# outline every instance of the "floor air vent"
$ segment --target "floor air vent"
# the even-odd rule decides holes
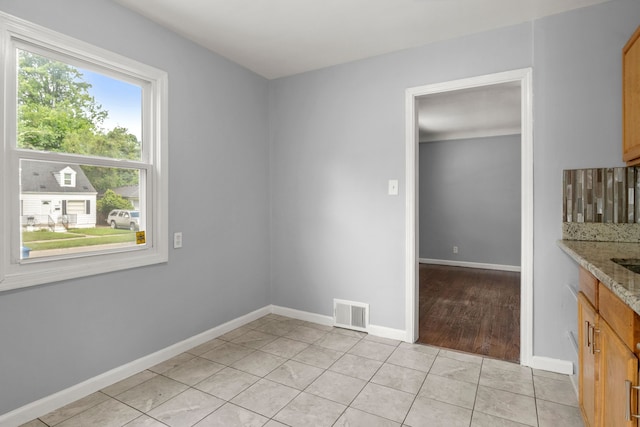
[[[343,300],[334,299],[334,326],[366,332],[367,331],[369,316],[369,305],[365,303],[361,303]]]

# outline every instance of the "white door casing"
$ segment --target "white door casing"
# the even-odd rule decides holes
[[[521,241],[521,283],[520,364],[531,367],[533,355],[533,116],[532,93],[532,68],[526,68],[493,74],[410,88],[406,90],[406,216],[406,248],[405,252],[406,314],[405,326],[407,342],[415,342],[418,337],[418,243],[417,234],[419,229],[418,216],[418,135],[417,98],[425,95],[511,82],[520,82],[521,94]]]

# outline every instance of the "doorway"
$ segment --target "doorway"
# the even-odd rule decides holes
[[[406,91],[407,128],[406,155],[407,166],[406,187],[407,214],[406,221],[406,297],[407,315],[406,319],[407,341],[414,342],[418,339],[419,327],[419,244],[418,233],[420,229],[419,202],[419,154],[418,145],[420,140],[418,106],[420,100],[436,97],[463,91],[476,91],[486,87],[505,84],[518,86],[520,98],[520,175],[521,179],[520,204],[520,310],[520,361],[522,365],[530,366],[532,355],[532,260],[533,247],[532,218],[533,183],[532,126],[531,69],[524,69],[411,88]]]

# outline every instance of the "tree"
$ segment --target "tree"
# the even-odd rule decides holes
[[[137,185],[139,182],[139,174],[138,170],[109,168],[108,167],[90,166],[80,165],[83,171],[96,190],[100,193],[119,187]]]
[[[19,66],[18,77],[18,146],[22,148],[30,148],[39,150],[60,151],[64,138],[71,133],[90,131],[95,133],[108,114],[89,92],[91,85],[83,80],[81,72],[76,68],[64,63],[46,58],[20,49],[18,55]]]
[[[97,201],[97,211],[106,217],[111,210],[116,209],[126,209],[130,210],[134,208],[131,202],[125,199],[111,190],[107,190],[104,195],[103,198]]]
[[[123,159],[136,160],[140,159],[140,145],[135,135],[130,134],[126,128],[120,127],[117,127],[105,133],[99,133],[88,130],[77,131],[66,135],[61,145],[62,151],[70,153],[82,154],[112,158]]]

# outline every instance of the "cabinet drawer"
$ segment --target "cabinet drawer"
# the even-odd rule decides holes
[[[597,310],[599,309],[598,292],[598,282],[596,278],[587,270],[580,266],[579,271],[579,291],[583,292],[589,301],[595,308]]]
[[[612,328],[621,339],[633,352],[637,352],[636,345],[640,340],[640,317],[628,306],[610,290],[599,282],[599,289],[598,293],[599,303],[599,314],[610,324]]]

